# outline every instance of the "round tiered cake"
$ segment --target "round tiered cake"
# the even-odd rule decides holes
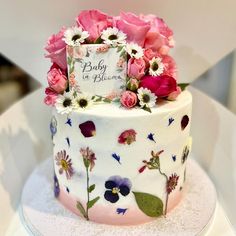
[[[164,215],[179,203],[184,185],[186,169],[186,162],[191,145],[191,140],[189,136],[191,116],[192,100],[191,94],[187,91],[183,91],[186,84],[176,84],[176,68],[174,60],[168,54],[169,48],[173,46],[173,34],[163,20],[152,15],[143,15],[137,16],[131,13],[122,13],[115,18],[96,10],[82,11],[76,20],[77,26],[62,29],[59,33],[50,37],[46,48],[53,63],[48,75],[49,86],[46,90],[45,104],[55,106],[50,126],[54,147],[54,192],[59,201],[66,207],[87,220],[108,224],[127,225],[145,223],[159,216]]]

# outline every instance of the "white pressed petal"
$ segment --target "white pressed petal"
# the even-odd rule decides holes
[[[157,76],[162,74],[164,70],[164,66],[162,62],[162,59],[158,57],[157,58],[153,57],[155,58],[152,58],[152,60],[148,62],[150,63],[149,74],[153,76]],[[152,66],[155,62],[158,66],[158,69],[157,70],[153,70],[152,67]]]

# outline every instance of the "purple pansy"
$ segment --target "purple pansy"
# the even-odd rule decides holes
[[[188,115],[184,115],[182,118],[181,123],[181,129],[184,130],[188,124],[189,123],[189,119]]]
[[[119,176],[111,176],[105,183],[106,190],[104,194],[104,198],[108,201],[112,203],[114,203],[118,201],[119,199],[119,194],[126,196],[130,193],[131,185],[132,187],[130,180],[127,178],[123,178]]]
[[[93,121],[87,121],[85,122],[80,124],[79,127],[83,136],[87,138],[90,137],[95,136],[96,134],[96,129],[95,125]]]
[[[57,198],[59,195],[60,191],[59,184],[56,174],[54,174],[54,196]]]

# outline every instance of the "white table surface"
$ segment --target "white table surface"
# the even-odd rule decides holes
[[[14,105],[0,117],[0,194],[1,198],[0,205],[0,235],[28,235],[20,222],[18,212],[18,208],[21,191],[26,179],[38,163],[52,154],[52,149],[50,137],[48,130],[48,125],[50,117],[50,110],[42,103],[43,97],[43,89],[39,89]],[[191,88],[194,100],[192,131],[193,141],[194,139],[193,151],[195,158],[207,172],[215,184],[218,195],[218,202],[214,219],[208,231],[204,235],[217,236],[228,236],[235,235],[236,225],[236,164],[236,117],[231,113],[216,102],[195,89]]]

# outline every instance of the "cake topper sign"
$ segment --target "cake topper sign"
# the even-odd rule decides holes
[[[122,47],[108,47],[107,45],[99,44],[91,44],[87,45],[83,45],[72,47],[67,46],[67,60],[69,75],[69,81],[71,88],[76,81],[79,87],[81,92],[85,92],[90,94],[103,96],[107,96],[111,94],[119,94],[122,90],[125,85],[126,73],[127,62],[125,49]]]

